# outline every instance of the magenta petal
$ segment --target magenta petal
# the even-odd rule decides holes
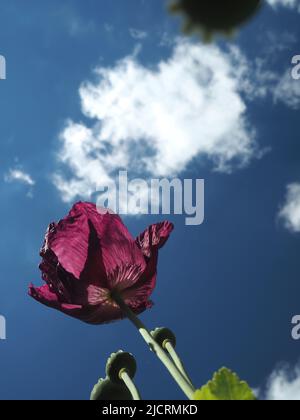
[[[30,285],[29,290],[29,295],[36,300],[41,303],[51,308],[57,309],[67,315],[80,319],[84,321],[86,316],[86,312],[81,305],[77,305],[65,303],[61,303],[58,297],[55,293],[51,292],[48,285],[45,285],[41,287],[36,288],[32,285]]]
[[[32,285],[30,285],[29,290],[29,295],[39,302],[44,304],[50,307],[61,310],[62,309],[70,310],[77,309],[82,309],[81,305],[70,304],[66,303],[61,303],[57,295],[50,290],[48,285],[46,285],[36,288]]]
[[[156,284],[157,271],[158,253],[159,249],[165,244],[174,228],[173,224],[167,221],[149,226],[136,240],[136,242],[144,254],[147,266],[143,274],[140,279],[135,285],[132,291],[127,291],[129,298],[135,295],[138,302],[147,301],[155,288]]]
[[[102,261],[106,272],[108,282],[107,286],[111,288],[115,287],[117,282],[121,289],[132,286],[137,280],[136,276],[131,276],[126,279],[124,276],[120,279],[115,279],[114,274],[118,273],[126,267],[138,267],[142,273],[146,267],[144,256],[126,227],[118,215],[108,213],[100,216],[95,205],[91,205],[88,210],[89,215],[89,219],[95,230],[100,244]]]
[[[134,288],[126,290],[122,293],[122,297],[127,305],[136,313],[140,313],[147,309],[152,307],[153,303],[149,299],[153,291],[152,282],[146,283],[140,282],[138,286],[137,284]]]
[[[61,303],[61,308],[64,310],[70,311],[71,310],[75,310],[82,309],[82,306],[80,305],[71,304],[63,303],[62,305]]]
[[[173,224],[167,221],[160,223],[149,226],[142,234],[137,237],[136,242],[138,246],[146,257],[149,258],[152,256],[153,252],[159,249],[164,246],[174,228]]]
[[[44,245],[41,251],[41,256],[45,256],[50,249],[53,252],[64,269],[78,279],[85,266],[88,254],[89,238],[90,231],[89,226],[89,222],[83,203],[78,203],[73,208],[67,217],[59,222],[58,224],[51,224],[48,229],[46,236]]]
[[[36,288],[31,284],[29,288],[29,295],[38,301],[45,304],[47,303],[48,305],[56,308],[60,306],[59,298],[58,297],[55,293],[51,291],[48,285],[45,285],[41,287],[37,288]]]

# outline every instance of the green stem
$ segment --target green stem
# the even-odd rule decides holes
[[[139,392],[134,383],[128,374],[126,370],[122,370],[120,373],[120,378],[122,379],[129,390],[133,398],[133,400],[141,400],[141,396],[140,396]]]
[[[151,334],[145,326],[137,317],[125,303],[119,294],[113,293],[111,297],[118,305],[124,314],[133,324],[138,330],[145,341],[149,347],[151,351],[153,351],[165,366],[171,375],[178,385],[182,390],[189,400],[193,400],[195,391],[191,385],[176,366],[171,360],[167,354],[157,342],[153,338]]]
[[[185,378],[193,388],[195,388],[194,387],[190,378],[180,358],[172,345],[173,344],[169,341],[167,341],[164,345],[164,347],[167,351],[175,364]]]

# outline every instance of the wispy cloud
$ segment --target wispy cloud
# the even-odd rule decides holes
[[[280,6],[291,8],[291,9],[296,8],[300,11],[300,9],[299,0],[267,0],[267,1],[272,7],[277,8]]]
[[[58,153],[58,161],[62,164],[61,171],[54,174],[54,181],[64,200],[69,201],[78,196],[85,197],[96,191],[98,185],[109,185],[118,169],[125,168],[132,173],[142,175],[169,176],[179,174],[198,156],[210,159],[216,171],[229,172],[238,167],[246,165],[256,154],[255,136],[247,121],[245,104],[240,93],[240,80],[234,73],[236,61],[230,52],[226,53],[215,46],[195,45],[186,41],[180,41],[174,48],[172,55],[168,60],[159,62],[156,68],[147,68],[140,63],[136,55],[131,55],[118,62],[114,67],[97,69],[98,81],[94,83],[85,82],[80,89],[80,94],[83,114],[91,120],[89,125],[72,121],[68,122],[60,135],[60,143]]]
[[[251,62],[244,56],[238,48],[234,47],[232,50],[232,54],[236,60],[235,72],[240,81],[240,90],[246,94],[248,100],[256,100],[262,98],[270,97],[275,104],[281,103],[293,110],[297,110],[300,109],[300,81],[293,78],[292,73],[293,68],[292,61],[292,57],[289,65],[285,71],[281,73],[270,68],[269,61],[269,55],[263,58],[258,57]],[[287,44],[282,42],[278,48],[285,49]],[[291,36],[289,42],[293,43],[293,39]],[[268,54],[272,53],[271,49]]]
[[[174,39],[174,38],[169,32],[165,31],[160,34],[159,46],[162,47],[169,47],[167,48],[173,47],[176,42]]]
[[[283,206],[280,211],[279,216],[283,222],[286,228],[292,232],[296,233],[300,233],[300,183],[292,183],[287,188],[287,194],[285,202]]]
[[[300,365],[293,368],[287,365],[277,369],[273,372],[269,379],[267,384],[267,388],[265,392],[260,398],[270,401],[300,401]]]
[[[53,14],[56,20],[57,20],[64,26],[68,33],[72,37],[79,37],[87,35],[96,31],[96,27],[95,22],[91,19],[86,19],[82,17],[77,9],[70,3],[62,3],[60,6],[55,8]]]
[[[133,39],[138,40],[142,40],[148,37],[148,33],[144,31],[138,29],[132,28],[130,28],[129,31],[130,34]]]
[[[7,174],[5,174],[4,178],[7,183],[17,182],[22,183],[31,187],[35,185],[35,182],[31,175],[20,169],[10,169]]]
[[[75,37],[91,33],[91,32],[95,32],[96,28],[94,22],[90,20],[86,22],[82,21],[82,19],[76,16],[70,16],[67,22],[67,26],[70,36]]]
[[[274,90],[274,100],[277,102],[282,102],[290,108],[296,110],[300,108],[300,81],[292,79],[291,70],[287,70],[284,74],[280,79]]]
[[[110,34],[114,32],[114,27],[113,25],[109,23],[105,23],[104,26],[104,30],[108,33]]]
[[[273,91],[278,84],[281,76],[268,67],[268,58],[262,58],[258,57],[254,60],[250,61],[241,51],[238,47],[232,47],[231,50],[232,57],[235,62],[233,70],[237,79],[239,80],[239,88],[246,96],[248,100],[255,100],[263,98],[273,95]]]

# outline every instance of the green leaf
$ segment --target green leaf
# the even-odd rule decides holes
[[[255,396],[253,392],[246,382],[240,380],[240,379],[235,373],[225,368],[223,368],[214,375],[213,380],[208,382],[208,384],[197,390],[194,396],[194,400],[213,401],[252,401],[256,400]]]

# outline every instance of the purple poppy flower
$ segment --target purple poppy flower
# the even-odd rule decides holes
[[[107,213],[102,215],[98,212],[95,204],[81,202],[74,205],[68,216],[57,224],[53,223],[49,226],[41,253],[42,260],[40,267],[45,285],[37,288],[30,284],[29,295],[38,301],[46,305],[85,322],[93,324],[101,324],[124,318],[123,314],[119,307],[112,298],[112,293],[118,293],[133,312],[139,314],[153,305],[149,299],[155,287],[157,271],[158,251],[165,243],[173,229],[173,225],[168,222],[159,223],[151,226],[135,240],[130,234],[118,215]]]

